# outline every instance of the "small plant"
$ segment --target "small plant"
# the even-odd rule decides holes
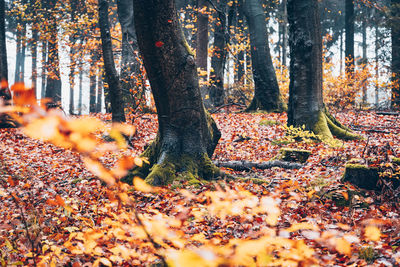
[[[364,259],[366,262],[370,264],[374,262],[377,258],[378,257],[378,253],[374,250],[374,248],[370,246],[366,247],[360,248],[359,253],[359,257],[360,259]]]

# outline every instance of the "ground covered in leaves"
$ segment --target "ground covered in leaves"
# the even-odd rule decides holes
[[[399,115],[378,115],[373,112],[346,112],[335,114],[338,119],[365,137],[362,141],[341,141],[333,145],[286,136],[286,114],[271,114],[221,113],[213,115],[223,135],[215,152],[214,160],[223,161],[244,160],[262,162],[273,159],[282,148],[308,149],[313,153],[301,169],[290,170],[276,167],[264,170],[253,169],[242,172],[224,169],[239,178],[235,181],[220,181],[197,187],[173,185],[168,188],[151,188],[142,184],[118,197],[130,201],[116,201],[112,191],[85,169],[79,154],[29,138],[19,129],[2,129],[0,136],[0,265],[65,265],[76,266],[107,265],[142,265],[165,261],[174,266],[215,266],[284,265],[361,266],[371,264],[378,266],[399,266],[400,260],[399,198],[392,192],[373,192],[356,190],[352,185],[340,183],[346,161],[355,158],[374,158],[382,162],[393,156],[400,155]],[[145,114],[134,118],[137,131],[131,139],[131,147],[125,154],[139,155],[156,134],[157,122],[155,115]],[[105,163],[112,165],[121,155],[114,153],[102,158]],[[100,118],[108,121],[108,115]]]

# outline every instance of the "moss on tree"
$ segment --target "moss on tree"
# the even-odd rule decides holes
[[[278,159],[285,161],[294,162],[305,163],[311,154],[311,151],[307,150],[298,149],[284,148],[280,150],[280,154],[278,157]]]

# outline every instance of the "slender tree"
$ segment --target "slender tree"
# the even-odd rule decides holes
[[[0,0],[0,79],[3,80],[8,81],[8,73],[7,54],[6,44],[5,25],[5,0]]]
[[[214,48],[212,56],[211,65],[212,71],[210,75],[211,84],[210,91],[210,97],[211,101],[214,106],[219,106],[224,104],[225,95],[224,88],[224,78],[226,58],[226,54],[227,26],[227,16],[226,12],[227,2],[224,0],[217,0],[215,8],[217,13],[217,18],[214,24]]]
[[[392,91],[392,108],[400,108],[400,24],[399,26],[400,20],[400,0],[391,0],[391,27],[392,49],[392,80],[393,84]]]
[[[354,0],[345,0],[345,46],[346,68],[346,73],[349,77],[353,77],[354,71],[354,19],[355,21],[354,12]]]
[[[59,105],[61,101],[61,84],[60,65],[59,61],[58,40],[58,26],[57,19],[55,15],[56,7],[57,0],[45,0],[44,3],[47,11],[46,15],[47,19],[48,35],[49,33],[48,44],[48,49],[47,72],[48,70],[47,77],[45,97],[51,99],[53,105]]]
[[[109,21],[108,12],[108,6],[109,8],[108,0],[99,0],[99,24],[101,35],[102,49],[106,81],[107,81],[111,105],[112,121],[117,122],[125,122],[124,104],[122,96],[122,92],[119,77],[115,67],[114,57],[112,49]]]
[[[198,182],[197,178],[210,179],[220,174],[219,169],[214,166],[210,159],[219,139],[220,134],[213,119],[206,113],[202,101],[198,81],[197,71],[194,56],[184,38],[173,0],[134,0],[135,22],[139,47],[149,79],[157,110],[159,127],[157,138],[142,155],[149,159],[150,164],[146,164],[142,167],[133,171],[131,177],[137,175],[146,179],[148,183],[155,185],[168,184],[180,177],[191,182]]]
[[[322,85],[322,44],[321,29],[318,5],[318,0],[288,0],[289,39],[290,53],[290,80],[289,93],[288,124],[296,127],[300,127],[304,125],[306,129],[312,131],[324,140],[331,139],[333,135],[339,138],[354,139],[359,137],[352,133],[338,122],[334,117],[329,114],[325,107],[323,102]]]
[[[280,93],[277,79],[270,52],[268,37],[268,32],[266,22],[266,17],[264,9],[260,0],[244,0],[244,10],[250,34],[251,54],[254,84],[255,84],[255,91],[253,99],[247,110],[260,110],[282,112],[285,108]]]

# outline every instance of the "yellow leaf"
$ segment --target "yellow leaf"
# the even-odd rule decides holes
[[[285,230],[289,232],[294,232],[300,230],[312,230],[317,231],[319,230],[318,226],[309,223],[303,222],[301,223],[296,223],[294,224],[290,227]]]
[[[381,236],[381,233],[379,229],[375,226],[366,226],[365,230],[365,234],[366,239],[373,241],[379,241]]]
[[[49,141],[55,139],[59,134],[58,127],[60,123],[59,118],[55,117],[48,117],[44,118],[38,119],[28,124],[24,129],[25,134],[32,138],[39,139],[45,141]]]
[[[114,178],[108,170],[99,162],[87,157],[85,157],[84,156],[83,161],[87,169],[106,183],[111,186],[115,184],[115,180]]]
[[[106,258],[100,258],[96,260],[93,264],[93,266],[100,266],[100,263],[106,266],[112,266],[112,265],[111,261]]]
[[[102,132],[105,128],[105,124],[99,119],[95,118],[84,117],[84,118],[73,119],[67,123],[68,128],[73,132],[78,132],[82,134],[87,134],[95,132],[101,130]]]
[[[135,177],[133,181],[134,186],[136,190],[144,192],[152,192],[153,190],[153,188],[143,180],[138,177]]]
[[[139,167],[142,167],[143,163],[142,159],[137,157],[134,159],[134,161],[135,165]]]
[[[346,239],[342,238],[338,238],[336,241],[336,249],[339,253],[350,256],[351,254],[351,246],[349,242]]]

